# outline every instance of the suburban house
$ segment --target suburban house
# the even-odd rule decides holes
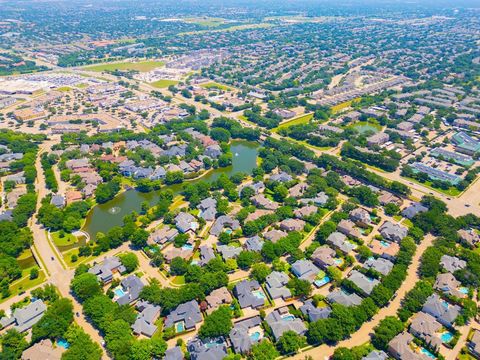
[[[347,236],[356,238],[360,238],[361,234],[359,230],[355,227],[355,223],[354,223],[350,220],[346,219],[342,219],[338,224],[337,226],[337,230]]]
[[[336,251],[331,248],[327,246],[321,246],[317,248],[316,248],[311,257],[311,258],[315,264],[316,265],[323,269],[325,269],[331,266],[336,266],[335,257],[336,259]]]
[[[211,260],[215,258],[215,254],[213,250],[210,246],[206,245],[203,245],[199,247],[200,253],[200,260],[198,261],[198,265],[201,266],[205,266]]]
[[[328,294],[327,299],[330,304],[337,303],[347,307],[360,305],[362,301],[361,297],[354,293],[349,294],[342,289],[338,289]]]
[[[415,352],[410,345],[413,341],[413,337],[410,333],[406,332],[402,332],[396,336],[389,342],[388,347],[388,351],[395,359],[402,360],[431,360],[431,358],[424,354]]]
[[[368,226],[372,223],[372,219],[370,217],[370,213],[366,210],[361,208],[357,208],[352,210],[349,214],[350,218],[353,222],[359,226],[363,226],[364,227]]]
[[[40,299],[38,299],[23,307],[15,309],[11,317],[4,317],[0,319],[0,325],[4,328],[14,325],[14,329],[19,332],[23,332],[28,330],[32,328],[42,317],[47,308],[46,304]]]
[[[21,356],[21,360],[61,360],[63,354],[65,349],[59,346],[54,347],[53,342],[49,339],[44,339],[39,342],[24,350]]]
[[[257,280],[243,280],[236,284],[233,289],[234,294],[238,300],[241,308],[245,308],[250,307],[254,309],[257,309],[264,306],[265,304],[266,297]]]
[[[348,242],[346,236],[343,234],[339,232],[333,232],[328,236],[327,241],[335,247],[342,251],[343,253],[348,254],[353,251],[355,247],[352,243]]]
[[[210,230],[210,234],[218,237],[224,229],[229,229],[233,231],[238,230],[236,229],[240,228],[240,224],[238,220],[234,219],[227,215],[222,215],[216,219]]]
[[[386,360],[388,359],[388,355],[383,351],[379,350],[373,350],[367,355],[362,358],[362,360]]]
[[[221,254],[223,259],[226,260],[232,258],[237,258],[242,251],[241,247],[226,245],[218,245],[217,247],[217,251]]]
[[[311,299],[309,299],[300,307],[300,311],[306,316],[307,316],[310,322],[314,322],[321,319],[325,319],[328,318],[331,312],[331,308],[327,306],[323,307],[316,307]]]
[[[230,293],[226,287],[221,287],[223,288],[216,289],[211,292],[207,297],[206,295],[205,302],[207,303],[207,307],[206,311],[208,315],[209,314],[218,308],[219,306],[224,305],[228,305],[232,303],[233,299]]]
[[[305,221],[297,219],[286,219],[281,222],[280,223],[280,229],[281,229],[288,232],[295,231],[302,231],[305,226]]]
[[[257,207],[269,210],[275,210],[279,207],[279,203],[274,202],[267,198],[262,194],[258,194],[251,197],[250,199],[251,203]]]
[[[214,360],[220,360],[224,359],[227,355],[227,348],[224,342],[209,342],[207,346],[200,338],[196,337],[189,341],[187,345],[187,349],[190,355],[190,360],[201,360],[205,359]]]
[[[289,313],[287,306],[276,309],[272,312],[268,314],[265,320],[270,327],[273,333],[273,337],[277,340],[287,331],[293,331],[299,335],[303,335],[307,332],[307,328],[302,320]]]
[[[468,347],[471,352],[477,357],[480,357],[480,330],[474,330],[473,335],[468,343]]]
[[[455,278],[453,274],[449,273],[442,273],[438,274],[434,285],[434,288],[450,296],[453,296],[459,298],[464,298],[468,295],[459,290],[461,283]]]
[[[380,241],[376,239],[373,239],[369,245],[369,247],[373,253],[383,258],[389,259],[390,260],[394,260],[396,256],[400,249],[400,246],[395,242],[391,242],[383,240]]]
[[[352,270],[347,279],[353,283],[366,295],[370,295],[376,285],[380,284],[380,283],[377,279],[373,279],[369,278],[363,274],[356,270]]]
[[[385,276],[389,274],[392,269],[394,265],[392,262],[384,258],[370,258],[365,261],[364,266],[365,268],[374,270],[379,273]]]
[[[456,257],[447,255],[443,255],[440,260],[440,264],[443,268],[449,272],[454,273],[455,271],[464,269],[467,265],[466,261],[460,259]]]
[[[153,305],[145,301],[140,301],[136,304],[136,308],[139,312],[136,319],[134,323],[131,327],[134,334],[139,335],[143,335],[151,338],[156,331],[158,326],[154,325],[160,314],[161,309],[159,306]]]
[[[307,205],[300,208],[298,208],[293,211],[295,217],[298,218],[302,218],[302,219],[317,213],[318,209],[316,206],[312,205]]]
[[[384,239],[391,241],[400,242],[403,238],[407,236],[408,232],[408,228],[405,227],[398,224],[393,223],[389,221],[385,221],[379,229],[380,233]]]
[[[281,230],[273,229],[264,233],[263,236],[265,239],[275,243],[281,239],[287,236],[289,234]]]
[[[320,269],[315,266],[312,261],[303,259],[299,260],[292,264],[291,269],[292,273],[300,279],[302,280],[306,280],[312,283],[316,280],[317,275],[320,273]]]
[[[234,325],[230,332],[229,336],[235,353],[240,354],[244,354],[248,353],[253,345],[261,340],[262,331],[260,326],[262,322],[262,320],[259,315],[240,321],[234,324]]]
[[[174,221],[177,228],[181,233],[193,232],[193,233],[199,228],[199,224],[196,220],[194,216],[188,213],[182,212],[181,212],[175,217]]]
[[[254,251],[258,252],[262,250],[264,243],[264,242],[258,235],[254,235],[256,236],[251,237],[246,240],[244,245],[246,250],[250,251]]]
[[[290,280],[287,274],[282,272],[274,271],[266,277],[266,289],[272,298],[273,299],[281,298],[285,300],[286,299],[292,297],[291,291],[286,286],[289,280]]]
[[[428,211],[428,208],[418,202],[415,202],[410,205],[401,211],[402,216],[407,217],[405,218],[411,219],[418,214],[424,212]]]
[[[466,229],[462,229],[457,232],[461,240],[467,244],[472,248],[476,246],[480,243],[480,236],[474,229],[464,230]]]
[[[424,340],[433,347],[438,349],[441,345],[442,341],[438,334],[443,326],[432,316],[426,313],[422,312],[417,312],[412,318],[409,331],[415,336]]]
[[[437,319],[442,325],[446,326],[451,327],[457,317],[460,313],[461,309],[459,305],[452,305],[446,301],[441,298],[438,294],[435,293],[428,297],[422,309],[422,311],[431,315]]]
[[[140,278],[135,275],[131,275],[121,280],[121,285],[124,294],[115,301],[120,305],[125,305],[130,304],[134,302],[139,298],[141,290],[143,289],[144,285]]]
[[[164,356],[164,360],[182,360],[184,359],[184,355],[180,346],[176,346],[172,348],[166,350]]]
[[[122,264],[119,258],[115,256],[110,257],[106,258],[99,264],[95,264],[87,271],[95,275],[96,275],[98,279],[104,283],[110,282],[113,278],[113,274],[116,272],[121,273],[125,273],[126,269]]]
[[[197,323],[201,323],[203,319],[197,300],[193,300],[188,302],[181,304],[166,317],[164,327],[167,328],[171,327],[175,325],[177,332],[194,329]]]
[[[175,228],[171,228],[167,226],[165,226],[161,228],[156,230],[152,233],[149,236],[148,241],[150,244],[155,243],[162,245],[166,244],[165,243],[173,241],[175,238],[179,233],[177,229]]]

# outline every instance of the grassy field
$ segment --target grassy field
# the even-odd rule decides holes
[[[205,27],[217,27],[223,25],[225,22],[225,20],[221,18],[213,18],[207,17],[205,18],[189,18],[185,19],[185,22]]]
[[[60,87],[56,89],[57,91],[64,92],[68,92],[72,90],[72,88],[67,86],[62,86],[64,87]]]
[[[203,30],[188,32],[184,32],[177,35],[189,35],[205,33],[210,32],[228,32],[244,30],[252,29],[256,29],[269,28],[274,26],[273,24],[267,23],[260,23],[256,24],[249,24],[237,25],[220,29],[210,30]]]
[[[409,180],[425,187],[444,194],[446,195],[455,197],[461,194],[461,191],[456,188],[457,187],[452,186],[448,189],[446,190],[438,188],[433,187],[431,181],[428,181],[424,183],[418,181],[412,178],[407,177],[403,177]]]
[[[22,270],[22,277],[18,280],[12,283],[9,288],[10,292],[11,293],[9,297],[1,299],[0,303],[10,298],[26,291],[34,287],[43,283],[46,278],[45,274],[43,270],[39,269],[39,274],[37,278],[32,280],[30,278],[30,271],[33,267],[38,269],[38,266],[35,266],[28,268]]]
[[[306,124],[307,123],[312,119],[313,119],[313,112],[312,114],[308,114],[302,115],[286,121],[282,123],[277,127],[271,130],[276,133],[277,132],[281,129],[283,128],[287,128],[294,125]]]
[[[158,88],[166,88],[170,86],[171,85],[177,85],[178,83],[178,81],[172,80],[159,80],[157,81],[149,84],[152,86]]]
[[[112,63],[108,63],[90,66],[85,67],[84,70],[99,72],[107,71],[124,70],[135,70],[141,72],[147,72],[152,70],[156,68],[164,66],[164,62],[160,61],[144,61],[140,62],[128,62]]]
[[[231,88],[225,85],[214,82],[208,82],[210,83],[202,84],[201,87],[208,89],[217,89],[225,91],[233,90]]]
[[[50,233],[52,239],[56,246],[66,246],[75,244],[77,242],[77,238],[73,235],[70,233],[65,233],[65,237],[60,237],[60,232],[56,231],[58,232],[54,232]]]
[[[352,100],[338,104],[334,106],[331,108],[333,113],[337,113],[345,109],[346,108],[350,107],[351,105],[356,99],[354,99]]]

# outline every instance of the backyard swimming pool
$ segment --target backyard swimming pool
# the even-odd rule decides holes
[[[253,341],[257,341],[259,340],[261,335],[260,332],[256,331],[257,332],[252,332],[254,333],[250,334],[250,339]]]
[[[433,359],[436,359],[435,355],[431,353],[431,352],[424,348],[423,348],[419,351],[423,354]]]
[[[122,297],[126,294],[125,293],[122,288],[116,288],[114,291],[115,295],[117,295],[118,297]]]
[[[447,331],[447,332],[442,333],[440,337],[443,343],[446,343],[444,344],[451,342],[454,336],[453,335],[453,334]]]
[[[182,246],[182,249],[185,250],[193,250],[193,248],[194,248],[192,244],[186,244]]]
[[[265,299],[266,297],[264,293],[262,292],[264,291],[259,290],[255,290],[251,292],[253,293],[252,294],[256,297],[261,299]]]
[[[65,339],[60,339],[58,340],[57,341],[57,346],[61,347],[65,349],[68,349],[70,345],[69,344]]]

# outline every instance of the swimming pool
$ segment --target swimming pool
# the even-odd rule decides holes
[[[337,266],[339,266],[343,264],[343,259],[335,259],[334,262]]]
[[[330,282],[331,279],[327,276],[325,276],[321,279],[315,280],[314,284],[318,287],[320,287]]]
[[[175,324],[175,329],[177,333],[179,333],[185,331],[185,326],[184,322],[179,322]]]
[[[233,230],[232,232],[232,229],[229,228],[225,230],[225,233],[230,234],[232,234]]]
[[[115,295],[119,297],[123,297],[125,294],[125,293],[122,288],[116,288],[114,291]]]
[[[425,355],[433,359],[436,359],[436,356],[426,349],[425,348],[421,348],[420,352]]]
[[[193,250],[193,248],[194,248],[192,244],[188,244],[188,243],[182,246],[183,251],[184,250]]]
[[[459,290],[460,293],[467,295],[469,294],[469,289],[466,287],[460,287]]]
[[[259,290],[255,290],[251,292],[253,293],[252,294],[256,297],[261,299],[265,299],[266,297],[264,293],[262,292],[264,291]]]
[[[251,340],[256,342],[257,340],[258,342],[261,336],[261,333],[257,331],[250,334],[250,338]]]
[[[454,336],[453,335],[453,334],[447,331],[447,332],[442,333],[440,337],[443,343],[447,343],[451,342]]]
[[[220,339],[216,340],[217,339],[214,339],[206,342],[204,342],[204,346],[207,348],[211,348],[219,346],[222,346],[224,343],[224,341]]]
[[[388,248],[390,245],[390,243],[386,241],[382,240],[380,242],[381,246]]]
[[[282,319],[286,321],[291,321],[295,320],[295,316],[290,314],[284,316],[282,316]]]
[[[69,347],[69,343],[64,339],[58,339],[57,342],[57,346],[61,347],[65,349],[68,349]]]

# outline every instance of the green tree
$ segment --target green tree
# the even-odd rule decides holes
[[[298,335],[295,331],[290,330],[283,333],[283,335],[279,338],[277,343],[277,347],[281,354],[285,355],[297,353],[299,349],[305,346],[306,342],[304,336]]]
[[[65,334],[68,328],[73,321],[73,306],[71,300],[64,298],[60,298],[50,305],[50,306],[39,321],[32,327],[32,342],[34,343],[42,339],[48,338],[52,340],[64,337]]]
[[[381,320],[378,326],[374,328],[374,334],[372,337],[372,344],[377,348],[382,350],[386,350],[390,341],[397,335],[404,330],[405,326],[397,317],[392,316],[388,316]]]
[[[122,254],[119,257],[122,264],[125,267],[127,272],[130,273],[134,271],[138,268],[139,262],[137,255],[134,253],[128,252],[130,253]]]
[[[28,347],[28,343],[25,338],[25,334],[20,333],[14,329],[10,329],[5,333],[0,338],[2,346],[2,351],[0,354],[0,359],[19,359],[23,351]]]
[[[87,272],[76,277],[74,277],[71,283],[71,288],[74,293],[81,301],[85,301],[85,300],[94,296],[102,293],[101,287],[96,275]]]
[[[256,280],[261,283],[265,282],[267,276],[271,273],[271,269],[264,263],[257,263],[252,265],[251,272],[250,274],[252,278]]]
[[[230,308],[226,306],[221,306],[216,310],[206,317],[204,322],[200,328],[199,333],[199,337],[203,339],[209,338],[213,338],[221,336],[227,336],[232,328],[233,327],[232,320],[232,313]]]
[[[266,340],[262,340],[261,342],[252,346],[251,351],[251,352],[248,357],[251,360],[272,360],[276,359],[280,355],[273,344],[270,341]]]
[[[62,360],[100,360],[102,356],[102,352],[100,346],[91,339],[89,335],[84,332],[82,328],[75,324],[72,324],[69,328],[65,334],[65,339],[69,342],[69,347],[66,352],[62,354]]]

